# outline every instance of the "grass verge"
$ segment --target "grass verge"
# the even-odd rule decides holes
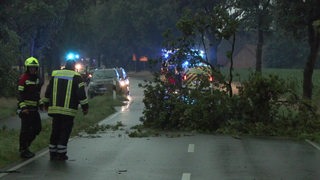
[[[16,112],[17,102],[16,98],[2,98],[4,97],[0,98],[0,120],[5,119],[11,116],[15,115]]]
[[[94,98],[89,100],[89,113],[85,116],[83,116],[81,110],[80,110],[75,118],[74,125],[71,136],[74,137],[80,132],[85,130],[89,128],[115,112],[116,111],[114,107],[123,105],[124,98],[120,96],[114,100],[110,95],[106,95],[102,96],[98,96]],[[22,160],[19,156],[18,150],[19,146],[19,130],[9,130],[3,127],[0,131],[0,169],[5,168],[13,164],[21,162]],[[49,139],[51,131],[51,121],[43,121],[41,133],[37,136],[35,140],[30,147],[31,151],[37,152],[47,147],[49,143]]]

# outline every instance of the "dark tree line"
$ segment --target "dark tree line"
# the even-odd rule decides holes
[[[0,63],[0,83],[6,85],[11,83],[4,78],[6,73],[14,67],[22,67],[24,59],[29,56],[34,56],[39,59],[44,72],[49,72],[53,69],[59,68],[67,51],[72,50],[79,52],[83,56],[96,61],[98,65],[113,66],[121,66],[128,68],[134,66],[131,55],[146,56],[156,60],[160,55],[160,49],[165,46],[163,32],[173,32],[173,37],[178,37],[179,33],[176,27],[182,28],[196,39],[195,44],[203,45],[207,52],[207,59],[212,65],[216,65],[217,60],[216,53],[222,39],[227,39],[240,34],[250,34],[250,43],[256,44],[256,71],[260,72],[263,64],[275,67],[289,67],[293,63],[295,68],[304,68],[304,95],[307,99],[312,97],[312,75],[318,58],[319,42],[319,0],[281,1],[261,0],[257,1],[237,0],[182,0],[160,0],[156,1],[140,0],[50,0],[43,1],[33,0],[2,0],[0,4]],[[293,58],[291,54],[283,55],[290,52],[278,50],[284,47],[300,51]],[[237,29],[228,27],[230,22],[227,18],[238,21]],[[178,20],[184,18],[186,23],[193,20],[194,24],[177,24]],[[222,18],[218,16],[228,9],[230,14]],[[229,32],[232,28],[235,32]]]

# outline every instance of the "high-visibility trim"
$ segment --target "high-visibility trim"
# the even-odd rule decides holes
[[[37,102],[41,105],[43,105],[45,102],[44,103],[43,99],[41,99]]]
[[[61,107],[57,106],[49,106],[48,110],[48,114],[62,114],[71,116],[75,116],[76,115],[78,110],[74,109]]]
[[[37,82],[33,81],[27,80],[25,82],[26,85],[35,85],[39,84],[39,80],[35,81]]]
[[[76,75],[80,75],[80,74],[74,71],[68,70],[57,70],[52,72],[52,76],[57,77],[63,79],[68,79],[72,78]]]
[[[40,100],[45,103],[49,103],[50,99],[45,97]]]
[[[52,144],[49,144],[49,152],[57,152],[57,146]]]
[[[88,103],[88,98],[85,99],[80,101],[80,104],[83,105]]]
[[[67,108],[70,106],[71,92],[73,80],[69,80],[67,86],[66,92],[65,101],[64,107]]]
[[[85,84],[86,83],[82,82],[80,83],[79,83],[78,87],[80,88],[85,86]]]
[[[212,81],[211,71],[210,67],[202,66],[199,67],[191,68],[187,70],[185,74],[183,83],[184,85],[189,87],[190,88],[194,88],[196,87],[199,80],[205,76],[207,76],[209,81]]]
[[[27,106],[26,103],[22,102],[20,102],[19,105],[20,108],[26,107]]]
[[[61,145],[57,145],[57,152],[60,153],[66,153],[67,151],[67,146]]]
[[[24,101],[25,105],[30,106],[37,106],[38,105],[38,101],[34,101],[26,100]]]
[[[24,86],[19,85],[18,87],[18,91],[24,91]]]
[[[57,100],[57,93],[58,79],[54,78],[53,83],[53,92],[52,95],[53,93],[52,100],[53,98],[52,102],[53,100],[52,105],[55,106],[56,106]]]

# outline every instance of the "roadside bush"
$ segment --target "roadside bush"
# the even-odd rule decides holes
[[[303,136],[312,136],[312,133],[320,131],[320,125],[319,116],[317,112],[317,107],[310,102],[304,101],[297,95],[295,84],[292,80],[284,80],[275,75],[262,76],[261,74],[252,73],[247,80],[244,81],[239,89],[239,94],[231,97],[224,91],[216,87],[213,93],[196,90],[182,90],[178,93],[168,92],[164,84],[157,82],[149,83],[143,86],[145,89],[145,96],[143,101],[145,105],[142,120],[144,126],[146,127],[165,130],[169,129],[178,130],[194,130],[202,132],[210,132],[257,135],[286,136],[292,136],[296,137]]]
[[[229,100],[228,95],[224,92],[215,89],[211,95],[210,91],[204,92],[197,90],[193,90],[189,91],[185,90],[180,90],[179,93],[169,92],[165,85],[161,83],[149,83],[143,86],[145,88],[144,92],[145,96],[144,100],[145,108],[143,112],[144,116],[141,120],[145,126],[160,129],[190,130],[209,131],[213,131],[219,128],[226,120],[230,116],[231,112],[227,112],[228,108],[230,110],[229,106]]]
[[[0,92],[0,97],[14,97],[16,96],[17,88],[17,82],[19,77],[18,77],[19,75],[17,71],[10,68],[0,67],[0,74],[5,74],[4,76],[0,76],[0,81],[1,85]]]
[[[268,77],[264,77],[259,73],[257,74],[251,74],[248,79],[248,80],[243,82],[241,87],[239,89],[239,94],[240,98],[242,98],[240,106],[242,106],[245,108],[242,112],[244,113],[243,118],[249,123],[261,122],[266,124],[271,123],[277,118],[277,111],[279,107],[280,103],[280,98],[284,98],[287,88],[284,81],[277,76],[273,75],[269,75]]]

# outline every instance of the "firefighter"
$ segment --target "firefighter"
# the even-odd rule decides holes
[[[41,130],[41,119],[38,110],[39,106],[43,103],[40,103],[40,95],[41,85],[40,80],[38,74],[39,63],[37,59],[33,57],[30,57],[25,60],[25,67],[26,71],[20,77],[18,83],[18,114],[21,119],[21,126],[19,140],[19,147],[20,157],[25,158],[31,158],[35,156],[35,154],[29,150],[29,147]]]
[[[50,160],[59,160],[63,161],[68,160],[67,151],[67,146],[70,135],[73,127],[74,119],[78,109],[78,105],[80,104],[84,115],[88,114],[88,107],[89,109],[88,100],[85,91],[85,84],[82,79],[81,75],[75,71],[75,61],[69,60],[66,64],[65,69],[53,71],[51,75],[51,79],[47,87],[43,101],[45,103],[45,107],[48,111],[48,115],[52,117],[52,129],[50,139],[49,149],[50,155]]]

